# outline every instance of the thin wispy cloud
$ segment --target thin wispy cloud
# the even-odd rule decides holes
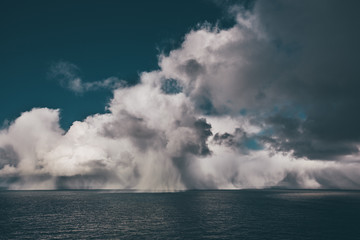
[[[68,62],[63,61],[59,61],[51,66],[48,74],[49,77],[58,81],[60,85],[74,92],[74,93],[81,94],[90,91],[94,91],[102,89],[107,89],[111,90],[122,87],[126,86],[126,82],[115,77],[110,77],[102,80],[90,82],[84,82],[80,76],[80,70],[75,64]]]

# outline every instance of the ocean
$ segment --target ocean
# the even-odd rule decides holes
[[[329,240],[360,239],[360,191],[306,190],[225,190],[203,191],[189,191],[170,193],[147,193],[101,190],[63,191],[0,191],[0,239],[6,239],[252,239],[256,240],[273,239],[279,240],[284,239],[324,239]]]

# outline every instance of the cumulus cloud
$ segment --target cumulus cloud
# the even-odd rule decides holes
[[[226,29],[205,25],[189,32],[180,47],[159,57],[159,70],[141,73],[138,85],[126,87],[116,79],[89,83],[83,82],[75,65],[63,62],[53,66],[52,71],[63,85],[79,93],[100,88],[113,88],[114,95],[107,107],[110,113],[90,115],[84,121],[75,121],[67,132],[59,128],[59,111],[46,108],[32,110],[24,113],[0,132],[0,185],[14,189],[38,188],[119,188],[164,191],[191,189],[286,187],[313,188],[360,188],[359,145],[360,141],[359,120],[359,72],[357,65],[359,35],[357,25],[356,1],[344,5],[335,1],[299,1],[256,1],[250,10],[237,5],[229,8],[236,20],[233,27]]]
[[[85,92],[91,91],[95,91],[101,89],[114,89],[125,86],[126,82],[115,77],[110,77],[103,80],[91,82],[84,82],[80,76],[80,71],[78,67],[74,64],[64,61],[60,61],[50,66],[49,77],[55,79],[64,87],[78,94],[81,94]]]

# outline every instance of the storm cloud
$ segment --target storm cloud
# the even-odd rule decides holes
[[[113,97],[107,107],[108,113],[91,115],[82,121],[75,121],[67,132],[59,127],[59,110],[36,108],[24,113],[0,132],[0,185],[12,189],[98,188],[119,188],[161,191],[196,189],[286,187],[309,188],[359,188],[360,105],[359,31],[357,26],[359,21],[357,11],[359,4],[355,1],[279,1],[257,1],[245,7],[239,3],[226,6],[229,15],[234,15],[235,23],[232,27],[224,29],[206,24],[190,31],[179,48],[159,56],[159,70],[140,73],[138,85],[129,86],[115,78],[94,82],[83,82],[79,76],[79,69],[71,63],[60,62],[52,67],[51,72],[66,87],[78,93],[104,88],[113,88]]]

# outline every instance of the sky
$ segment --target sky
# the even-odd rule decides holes
[[[337,1],[211,1],[199,0],[195,1],[75,1],[0,2],[1,58],[0,120],[2,124],[0,135],[0,187],[10,189],[135,189],[147,191],[173,191],[189,189],[229,189],[277,187],[284,188],[315,188],[360,189],[360,135],[359,54],[358,1],[348,1],[344,4]]]
[[[82,120],[90,114],[103,112],[106,104],[112,96],[111,91],[92,91],[86,94],[76,95],[66,89],[59,87],[59,83],[48,76],[50,67],[58,62],[68,62],[77,66],[79,75],[87,82],[91,82],[113,77],[117,77],[131,83],[139,82],[138,74],[142,72],[157,69],[157,57],[162,51],[166,51],[180,44],[185,34],[199,23],[209,22],[215,24],[222,16],[223,9],[209,1],[171,1],[106,1],[102,3],[98,1],[80,1],[36,1],[32,2],[24,1],[1,1],[0,6],[0,28],[2,33],[0,48],[2,69],[0,76],[2,86],[0,90],[0,101],[7,104],[1,105],[0,119],[1,123],[14,120],[22,112],[27,111],[34,107],[43,107],[58,108],[62,110],[61,126],[68,130],[74,120]],[[21,99],[13,101],[15,97]]]

